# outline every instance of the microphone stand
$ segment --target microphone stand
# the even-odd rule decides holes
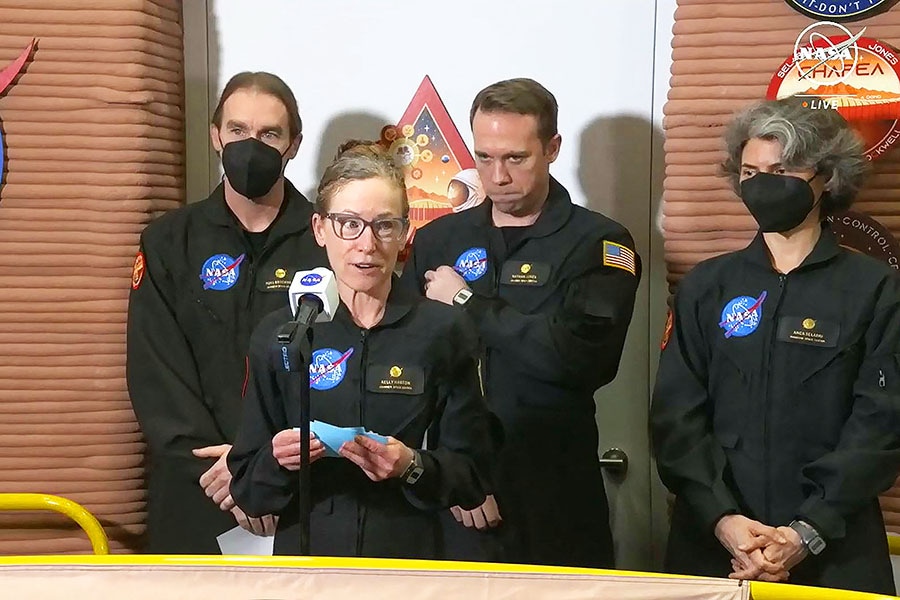
[[[305,303],[299,303],[296,317],[281,327],[277,334],[277,340],[280,347],[280,354],[286,371],[300,375],[300,400],[299,404],[300,424],[300,451],[301,463],[299,473],[299,529],[300,555],[310,556],[310,520],[311,508],[310,457],[310,394],[309,363],[311,359],[313,331],[310,325],[316,318],[318,311]]]

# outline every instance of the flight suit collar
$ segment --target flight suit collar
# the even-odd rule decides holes
[[[812,251],[804,260],[797,269],[803,269],[817,264],[826,262],[837,256],[840,252],[840,248],[834,235],[827,223],[823,221],[821,234]],[[743,251],[746,257],[752,262],[769,269],[773,269],[767,245],[765,243],[762,232],[758,232],[751,244]]]
[[[304,195],[299,192],[288,180],[284,179],[285,192],[283,209],[273,224],[269,237],[270,241],[289,235],[301,233],[311,227],[312,206]],[[231,212],[225,200],[224,189],[224,181],[222,181],[209,196],[209,202],[205,203],[203,207],[204,214],[209,221],[220,226],[235,228],[239,227],[236,219]]]
[[[398,277],[394,275],[391,282],[391,287],[382,319],[373,329],[389,326],[395,324],[408,314],[419,297],[411,291],[400,285]],[[353,319],[348,307],[341,301],[335,313],[335,318],[358,329]]]
[[[556,179],[551,176],[548,197],[536,222],[530,227],[527,238],[545,237],[554,233],[563,227],[570,217],[573,208],[571,198],[568,192]],[[487,228],[493,227],[492,214],[492,203],[489,198],[479,206],[470,210],[477,211],[477,223],[481,226]]]

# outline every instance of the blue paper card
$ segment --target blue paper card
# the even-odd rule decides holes
[[[351,441],[358,435],[363,435],[383,444],[387,444],[388,441],[386,437],[367,430],[361,426],[353,427],[338,427],[322,421],[311,421],[310,426],[311,432],[322,442],[325,447],[325,456],[339,458],[338,450],[344,442]],[[300,427],[293,430],[299,431]]]

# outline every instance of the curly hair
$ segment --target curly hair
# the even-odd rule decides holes
[[[402,214],[405,218],[409,212],[409,205],[404,174],[387,149],[378,142],[354,139],[341,144],[333,161],[325,170],[317,188],[317,195],[314,205],[317,212],[324,215],[328,212],[328,206],[332,197],[345,185],[350,182],[375,178],[380,178],[392,184],[401,193]]]
[[[740,178],[743,148],[749,139],[756,138],[779,141],[782,149],[782,165],[788,170],[797,171],[811,169],[827,178],[820,206],[823,218],[850,207],[861,187],[870,166],[864,155],[862,142],[837,110],[808,108],[809,100],[795,96],[779,100],[759,102],[739,113],[727,128],[725,135],[727,157],[720,166],[722,173],[729,178],[736,193],[740,196]]]

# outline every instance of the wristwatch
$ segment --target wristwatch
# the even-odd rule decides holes
[[[806,522],[801,520],[793,520],[788,526],[798,533],[804,546],[811,554],[816,555],[820,554],[826,548],[826,543],[815,528]]]
[[[424,472],[424,466],[420,455],[418,451],[413,451],[413,458],[406,470],[401,476],[402,481],[409,485],[414,485],[420,478]]]
[[[457,292],[454,296],[452,301],[453,305],[458,306],[463,306],[472,297],[473,293],[469,288],[463,288]]]

